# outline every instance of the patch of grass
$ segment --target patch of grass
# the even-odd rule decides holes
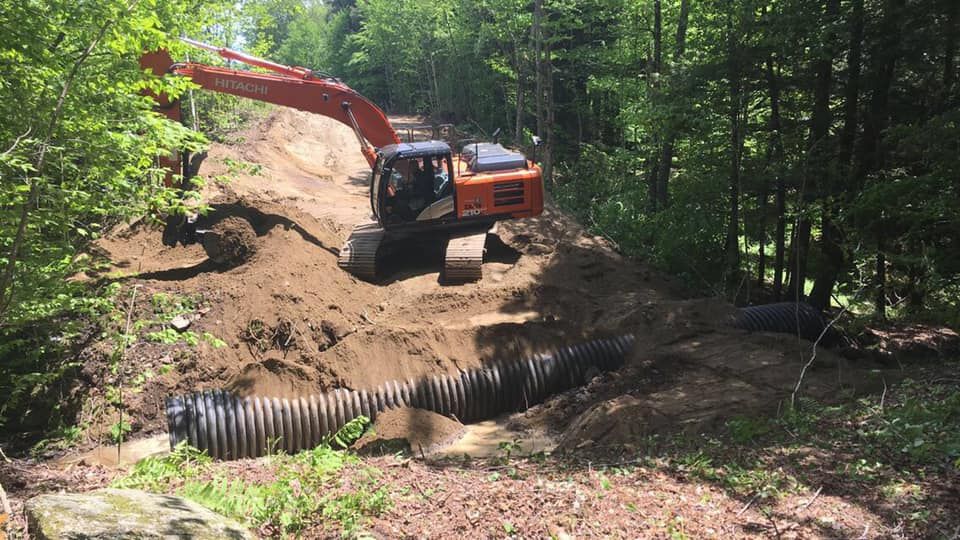
[[[796,489],[799,485],[798,481],[790,475],[779,469],[772,469],[763,461],[739,462],[733,458],[725,461],[723,456],[713,457],[701,451],[696,453],[681,455],[673,464],[676,470],[717,484],[735,494],[743,496],[757,496],[761,498],[777,498]]]
[[[390,506],[389,493],[385,487],[378,485],[375,473],[367,469],[352,472],[348,490],[345,486],[342,470],[347,464],[356,465],[359,461],[351,454],[323,446],[293,456],[281,455],[271,458],[276,479],[266,483],[255,483],[236,478],[232,479],[220,471],[208,480],[188,480],[177,492],[181,495],[226,516],[237,519],[262,531],[281,534],[292,534],[320,521],[337,523],[345,535],[351,535],[359,531],[368,517],[380,513]]]
[[[125,440],[126,435],[132,430],[132,426],[125,420],[119,420],[112,424],[109,429],[109,436],[111,441],[115,443],[119,443]]]
[[[928,536],[932,530],[955,528],[955,518],[942,502],[953,495],[945,487],[960,470],[960,395],[955,384],[960,377],[960,364],[952,360],[928,369],[914,369],[912,378],[887,387],[883,393],[856,398],[837,396],[836,403],[827,404],[802,396],[793,407],[786,408],[779,417],[735,417],[727,422],[718,437],[680,435],[651,444],[647,452],[655,466],[683,477],[705,481],[745,500],[774,500],[788,493],[810,492],[828,486],[864,503],[882,504],[889,519],[903,523],[908,536]]]
[[[731,438],[736,444],[746,444],[751,442],[770,432],[771,428],[769,420],[764,418],[738,416],[728,421],[726,425]]]
[[[127,475],[114,481],[111,485],[118,488],[140,489],[153,492],[166,492],[188,480],[199,476],[211,463],[211,459],[206,453],[189,446],[185,443],[180,443],[170,454],[160,457],[149,457],[137,462]]]
[[[854,411],[854,419],[857,423],[857,436],[871,449],[887,454],[897,454],[909,461],[919,464],[951,463],[954,468],[960,468],[960,394],[954,387],[939,383],[926,383],[908,379],[899,384],[893,403],[880,408],[878,404],[862,399]]]
[[[225,156],[222,161],[227,167],[228,171],[227,175],[234,176],[244,173],[253,176],[258,176],[262,174],[262,165],[258,163],[254,163],[241,160],[236,160]]]
[[[344,535],[356,535],[371,516],[378,515],[391,505],[390,492],[378,481],[379,471],[362,465],[356,456],[346,451],[333,449],[328,444],[294,455],[278,454],[262,460],[257,464],[269,469],[268,482],[250,481],[223,464],[213,463],[205,453],[181,443],[169,456],[145,459],[136,464],[128,475],[115,481],[113,487],[134,488],[163,493],[174,493],[196,502],[218,513],[236,519],[265,534],[277,536],[295,534],[305,528],[319,524],[339,526]],[[351,430],[339,432],[329,440],[353,442],[369,420],[356,419]]]

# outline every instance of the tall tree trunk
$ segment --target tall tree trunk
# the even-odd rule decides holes
[[[826,194],[831,196],[824,201],[821,226],[821,242],[820,249],[823,255],[809,300],[814,307],[822,310],[829,306],[833,289],[840,273],[846,266],[847,262],[842,248],[843,234],[836,221],[837,217],[836,204],[838,200],[844,199],[845,189],[849,182],[827,182]],[[850,22],[847,87],[845,94],[844,125],[841,133],[838,160],[843,171],[847,171],[857,128],[857,109],[859,94],[859,85],[861,46],[863,35],[863,0],[854,0]],[[828,16],[835,15],[831,10],[840,6],[828,6]]]
[[[882,167],[881,138],[887,123],[889,95],[894,76],[895,68],[901,36],[900,19],[906,0],[887,0],[885,4],[885,13],[881,24],[883,39],[878,52],[873,55],[876,63],[875,68],[874,85],[872,89],[868,114],[864,117],[863,133],[859,150],[855,190],[862,189],[868,175]]]
[[[653,72],[659,72],[661,68],[662,56],[662,9],[661,0],[653,0],[654,10],[654,55]]]
[[[847,84],[845,93],[844,124],[841,134],[839,148],[839,162],[849,179],[853,172],[851,169],[854,149],[859,120],[858,115],[859,111],[860,79],[862,68],[862,50],[865,20],[864,9],[864,0],[853,0],[853,7],[852,7],[849,51],[847,61]]]
[[[662,9],[661,0],[653,0],[654,23],[653,36],[653,55],[649,64],[647,78],[651,100],[657,104],[660,100],[659,78],[662,67]],[[660,143],[661,137],[659,133],[653,133],[654,151],[649,161],[650,167],[647,177],[648,191],[648,205],[652,211],[657,211],[660,207],[661,195],[658,190],[661,164],[660,159],[661,148]]]
[[[805,296],[806,264],[809,252],[810,238],[812,227],[812,222],[808,214],[800,214],[793,230],[788,256],[789,277],[787,289],[787,299],[791,301],[803,300]]]
[[[956,67],[955,62],[957,43],[957,35],[960,30],[958,27],[958,15],[960,15],[960,3],[956,0],[947,0],[947,20],[945,32],[946,41],[945,50],[943,72],[943,109],[946,109],[952,101],[952,94],[956,76]]]
[[[523,145],[523,110],[524,106],[523,67],[522,58],[520,52],[520,47],[519,40],[515,40],[514,46],[515,48],[515,60],[517,81],[516,88],[516,102],[515,125],[515,133],[514,144],[518,146]]]
[[[669,191],[668,186],[672,165],[676,132],[673,126],[668,126],[657,168],[657,184],[656,191],[660,208],[665,208],[669,203]],[[681,2],[676,37],[676,47],[673,57],[674,68],[680,63],[684,52],[689,13],[689,0],[682,0]]]
[[[543,45],[542,32],[542,28],[543,4],[542,0],[534,0],[534,7],[533,22],[531,31],[534,50],[535,86],[535,101],[537,128],[537,136],[544,137],[544,124],[543,75],[542,49]]]
[[[874,301],[877,318],[882,321],[886,321],[886,309],[887,305],[886,292],[886,268],[885,245],[882,236],[878,240],[877,252],[875,262],[875,294]]]
[[[682,59],[685,49],[686,37],[689,15],[689,0],[681,0],[676,37],[676,47],[673,58],[674,64],[679,63]]]
[[[783,294],[783,286],[785,269],[786,235],[786,188],[784,179],[782,173],[778,173],[776,185],[775,201],[777,217],[777,224],[775,242],[774,285],[774,289],[773,293],[775,301],[781,301]]]
[[[893,82],[901,38],[901,20],[906,0],[886,0],[881,28],[882,39],[878,50],[873,56],[875,63],[875,76],[870,101],[869,111],[865,118],[857,162],[856,183],[853,189],[859,190],[863,188],[869,175],[883,167],[882,135],[887,123],[890,88]],[[882,319],[886,316],[886,251],[882,218],[873,230],[877,245],[875,276],[875,304],[877,316]]]
[[[830,99],[831,95],[834,32],[828,30],[824,37],[824,46],[814,64],[815,88],[807,160],[805,170],[806,182],[801,194],[801,213],[794,245],[791,249],[794,259],[789,289],[791,298],[798,299],[804,298],[812,224],[808,210],[814,203],[823,188],[831,183],[827,177],[829,170],[825,163],[829,160],[828,140],[831,123]],[[839,11],[839,0],[827,0],[822,24],[824,28],[831,29]],[[828,300],[830,291],[826,291]]]
[[[544,101],[546,117],[544,124],[546,132],[546,137],[543,161],[543,175],[545,183],[553,185],[553,167],[554,161],[553,157],[555,148],[555,117],[554,84],[553,67],[551,57],[551,52],[549,42],[544,47],[544,53],[545,57],[544,66],[544,83],[546,95]]]
[[[766,226],[767,219],[769,196],[769,188],[768,183],[764,181],[758,195],[758,204],[760,211],[760,218],[757,277],[757,285],[761,290],[765,283],[766,264],[767,224]]]
[[[438,78],[437,74],[435,57],[432,55],[429,56],[430,61],[432,80],[433,99],[430,107],[433,109],[434,118],[439,118],[440,114],[441,114],[440,93]]]
[[[784,152],[781,133],[782,125],[780,110],[780,98],[779,77],[775,67],[775,59],[771,54],[767,59],[766,64],[767,80],[771,111],[770,125],[771,135],[771,163],[774,171],[776,188],[775,201],[777,220],[775,243],[774,279],[773,296],[776,301],[781,300],[783,283],[786,236],[786,187],[782,167],[782,161]]]
[[[738,274],[740,265],[739,237],[740,223],[740,210],[739,206],[740,190],[740,145],[742,85],[739,58],[739,45],[733,20],[734,16],[731,12],[728,21],[728,49],[729,109],[728,113],[730,134],[730,166],[729,189],[729,205],[728,225],[725,244],[725,260],[727,273],[731,276]]]

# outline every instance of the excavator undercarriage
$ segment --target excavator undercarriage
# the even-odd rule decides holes
[[[496,229],[487,224],[459,229],[449,233],[424,233],[433,237],[439,234],[447,236],[442,277],[445,282],[454,283],[477,281],[482,277],[482,265],[487,235]],[[410,237],[410,233],[387,231],[376,222],[367,222],[354,227],[348,239],[340,250],[337,264],[344,270],[364,280],[374,280],[377,275],[377,263],[382,246],[396,244]]]

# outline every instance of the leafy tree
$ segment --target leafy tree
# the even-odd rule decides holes
[[[86,287],[65,278],[88,267],[92,260],[77,255],[97,236],[112,225],[134,217],[178,210],[185,202],[163,182],[165,171],[158,167],[158,158],[178,148],[198,148],[203,138],[152,113],[152,102],[143,91],[183,93],[184,83],[145,75],[138,66],[141,52],[162,47],[178,48],[169,36],[201,26],[203,20],[190,14],[201,6],[194,2],[152,2],[133,0],[98,0],[87,2],[0,1],[0,111],[6,119],[0,128],[0,309],[0,388],[7,395],[35,383],[40,389],[58,370],[42,362],[59,359],[56,353],[78,329],[70,315],[96,307]],[[57,329],[60,340],[43,342],[45,329]]]

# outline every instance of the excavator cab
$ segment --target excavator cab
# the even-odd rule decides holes
[[[428,228],[455,219],[454,169],[451,149],[447,143],[438,141],[428,141],[387,145],[379,149],[372,173],[370,195],[372,212],[382,228],[389,230]]]

